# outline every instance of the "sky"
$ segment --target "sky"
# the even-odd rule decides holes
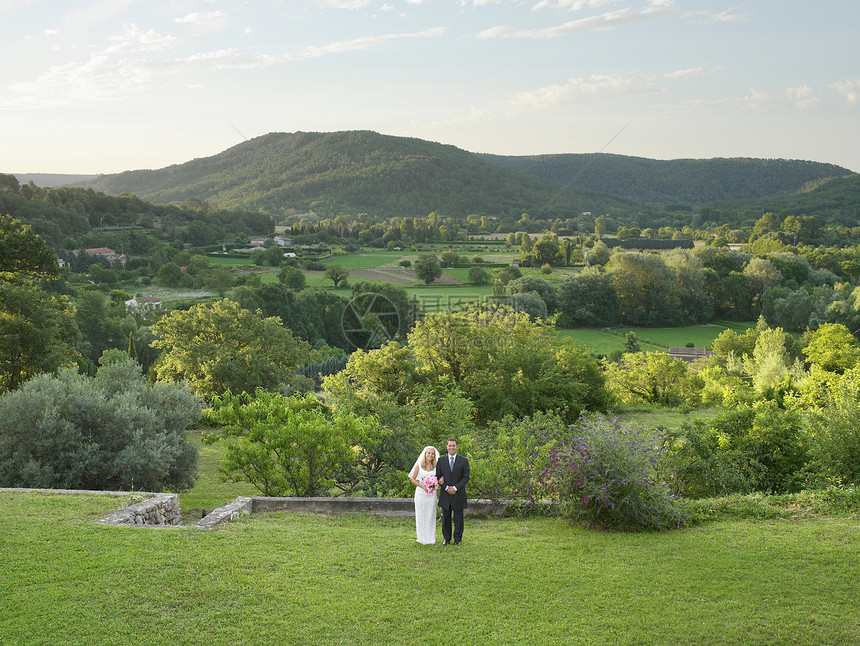
[[[604,152],[659,159],[733,157],[801,159],[832,163],[860,172],[860,3],[842,0],[215,0],[0,0],[0,56],[6,61],[0,81],[0,172],[97,174],[166,166],[216,154],[251,138],[273,132],[368,130],[435,141],[475,152],[515,155]]]

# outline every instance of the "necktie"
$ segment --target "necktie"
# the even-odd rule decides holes
[[[449,466],[452,471],[453,469],[455,459],[454,457],[449,457]]]

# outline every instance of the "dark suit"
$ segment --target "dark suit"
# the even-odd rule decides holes
[[[449,457],[447,453],[439,457],[437,464],[437,476],[444,477],[444,484],[440,491],[438,503],[442,510],[442,532],[444,541],[449,542],[453,539],[456,544],[461,541],[463,533],[463,520],[464,510],[467,506],[466,485],[470,476],[469,460],[460,454],[456,455],[453,471],[449,465]],[[449,494],[446,489],[450,486],[454,486],[457,490],[454,495]],[[453,517],[453,537],[452,534],[452,515]]]

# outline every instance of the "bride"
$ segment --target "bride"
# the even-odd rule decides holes
[[[417,541],[422,544],[435,544],[437,499],[436,492],[443,483],[443,479],[439,479],[438,483],[434,482],[436,478],[436,466],[439,454],[436,448],[432,446],[428,446],[423,449],[410,473],[410,479],[416,487],[414,497]]]

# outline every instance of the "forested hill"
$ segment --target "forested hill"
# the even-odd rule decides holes
[[[203,200],[216,207],[259,210],[278,216],[293,210],[313,210],[319,214],[364,213],[377,216],[425,216],[434,210],[443,215],[483,214],[517,218],[524,212],[545,217],[571,217],[584,211],[605,212],[625,202],[581,189],[559,191],[559,187],[545,180],[499,167],[457,147],[417,139],[387,136],[366,130],[328,133],[273,133],[249,140],[216,155],[157,170],[139,170],[101,177],[85,185],[110,194],[132,193],[153,203],[183,202],[189,198]]]
[[[764,211],[771,211],[775,213],[788,212],[798,215],[814,215],[825,222],[847,226],[857,226],[860,221],[860,172],[843,177],[837,177],[811,182],[790,197],[760,201],[757,205]]]
[[[849,175],[852,171],[835,165],[802,160],[730,158],[659,160],[612,154],[596,153],[592,154],[563,154],[528,156],[507,156],[478,154],[479,158],[507,169],[533,175],[557,184],[585,189],[652,204],[683,204],[697,206],[725,200],[744,201],[785,196],[798,192],[808,183],[827,178]]]

